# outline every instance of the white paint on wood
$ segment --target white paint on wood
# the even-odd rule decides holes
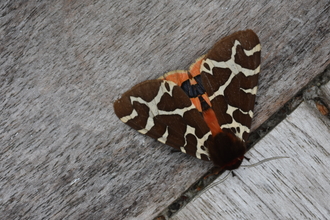
[[[287,159],[282,159],[268,162],[252,168],[241,168],[235,171],[236,177],[230,177],[224,182],[208,190],[181,210],[172,220],[215,219],[327,219],[330,215],[330,144],[329,140],[330,134],[330,124],[328,119],[310,108],[303,102],[299,107],[246,154],[251,158],[251,163],[255,160],[261,160],[265,158],[285,155],[291,157]],[[224,177],[219,177],[218,181]]]

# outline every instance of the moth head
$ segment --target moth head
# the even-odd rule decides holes
[[[244,142],[231,132],[229,132],[223,131],[215,136],[214,139],[214,146],[209,148],[209,151],[211,159],[215,165],[221,168],[226,170],[230,170],[237,169],[241,164],[243,160],[244,156],[246,152],[246,146]]]

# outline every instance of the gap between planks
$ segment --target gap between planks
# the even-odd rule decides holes
[[[247,155],[255,161],[276,156],[287,156],[291,158],[273,161],[251,168],[241,168],[235,171],[237,177],[230,177],[224,182],[206,191],[193,201],[189,203],[171,219],[175,220],[190,219],[246,219],[293,219],[297,218],[308,219],[326,219],[330,212],[328,191],[330,191],[330,146],[329,142],[330,130],[330,120],[313,109],[303,102],[297,109],[276,127],[253,148]]]
[[[288,111],[292,111],[303,99],[308,102],[309,105],[315,107],[314,110],[316,109],[316,102],[322,102],[326,107],[330,108],[330,69],[329,66],[326,70],[313,80],[306,86],[293,98],[287,103],[285,105],[278,113],[273,116],[254,133],[260,133],[254,136],[262,135],[263,136],[270,131],[264,127],[268,128],[268,126],[272,127],[271,124],[274,127],[281,121],[285,120],[286,115],[289,114]],[[171,214],[169,211],[171,206],[178,205],[174,202],[169,208],[162,212],[162,216],[168,218]],[[197,188],[193,185],[189,190],[184,193],[181,197],[185,197],[185,195],[191,195],[191,188]],[[208,184],[216,178],[212,178],[211,180],[205,181]],[[183,202],[179,205],[185,206],[185,202]],[[219,177],[215,182],[222,178],[224,177]],[[274,124],[274,119],[270,119],[276,117]],[[258,140],[254,140],[255,144]],[[266,133],[262,130],[267,130]],[[177,211],[172,212],[175,214]],[[269,121],[271,121],[270,123],[266,123]],[[255,139],[259,139],[256,136]],[[199,184],[202,181],[198,181]],[[274,155],[269,157],[276,156]]]

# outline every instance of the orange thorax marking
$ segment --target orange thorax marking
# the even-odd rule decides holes
[[[171,72],[170,72],[166,74],[165,75],[163,79],[166,80],[172,81],[173,82],[179,86],[181,87],[182,83],[190,78],[189,77],[189,76],[187,71],[173,71]]]
[[[223,131],[221,129],[215,114],[212,108],[212,106],[208,96],[206,93],[203,94],[196,97],[190,97],[191,101],[198,111],[202,113],[204,119],[210,129],[212,136],[214,136]],[[191,85],[193,85],[197,84],[197,81],[193,78],[195,77],[199,75],[200,75],[200,68],[204,57],[203,56],[198,59],[197,59],[195,63],[190,66],[190,68],[189,72],[180,70],[170,72],[164,75],[163,79],[171,81],[181,87],[182,83],[188,80]],[[206,102],[210,107],[203,111],[201,102],[200,101],[199,96],[201,96]]]
[[[207,110],[203,111],[203,114],[204,120],[207,124],[211,131],[213,137],[217,135],[219,133],[223,132],[222,129],[221,129],[215,114],[212,108],[208,108]]]

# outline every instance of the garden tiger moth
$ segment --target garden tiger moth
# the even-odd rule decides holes
[[[218,168],[229,170],[238,168],[243,160],[246,149],[246,145],[250,131],[260,69],[260,59],[261,47],[257,35],[251,30],[236,32],[218,41],[206,55],[200,57],[190,66],[189,70],[179,70],[170,72],[157,79],[145,81],[135,86],[123,94],[121,98],[114,103],[114,109],[116,114],[123,122],[142,133],[158,140],[183,152],[203,160],[211,160]]]

